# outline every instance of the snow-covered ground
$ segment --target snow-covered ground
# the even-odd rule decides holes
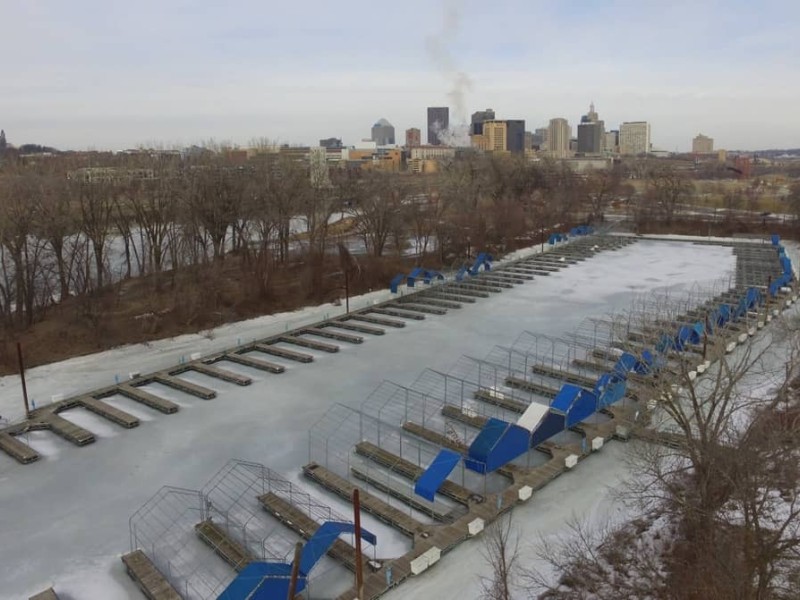
[[[575,266],[457,310],[369,338],[360,347],[343,344],[339,354],[318,355],[312,365],[291,364],[281,376],[246,370],[255,382],[245,389],[196,374],[186,378],[219,391],[216,400],[204,401],[149,386],[150,390],[181,402],[182,411],[167,417],[123,399],[112,399],[114,404],[144,417],[139,427],[127,432],[87,414],[68,416],[96,433],[98,440],[92,445],[79,449],[46,432],[30,436],[30,443],[44,455],[38,463],[23,466],[0,454],[0,598],[19,598],[51,585],[68,597],[118,599],[138,596],[118,558],[129,549],[128,517],[163,484],[199,489],[230,457],[261,462],[295,480],[307,457],[308,431],[334,402],[357,406],[384,379],[410,384],[425,367],[446,371],[465,353],[483,357],[494,344],[510,344],[523,329],[554,336],[567,333],[586,317],[624,309],[635,294],[666,286],[684,287],[730,274],[735,264],[730,248],[643,240],[618,252],[607,252]],[[178,363],[181,356],[225,348],[342,312],[344,308],[328,305],[289,314],[260,318],[219,328],[211,336],[193,335],[123,348],[30,370],[28,377],[29,393],[39,402],[48,402],[53,394],[70,394],[113,383],[116,374],[123,378],[131,371],[146,372]],[[615,511],[607,489],[625,476],[615,444],[538,493],[534,502],[516,512],[530,534],[556,531],[571,513]],[[404,585],[392,597],[475,597],[473,573],[480,572],[479,544],[471,541],[447,556],[432,573]],[[13,417],[22,413],[18,377],[0,378],[0,414]],[[352,301],[355,309],[389,296],[383,290]],[[378,553],[396,547],[396,537],[390,535]],[[316,496],[324,496],[310,484],[302,483]]]

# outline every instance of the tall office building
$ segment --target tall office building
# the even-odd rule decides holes
[[[577,128],[577,152],[584,154],[598,154],[602,151],[604,143],[604,122],[599,119],[593,103],[591,102],[589,112],[581,117],[581,121]]]
[[[486,110],[474,112],[471,116],[470,135],[479,135],[483,134],[483,123],[486,121],[495,120],[495,113],[493,109],[487,108]]]
[[[525,120],[513,119],[515,120],[506,120],[507,139],[506,144],[506,150],[515,154],[522,154],[525,150]]]
[[[548,128],[548,140],[547,147],[550,155],[556,158],[567,158],[570,153],[571,128],[567,120],[563,118],[555,118],[550,120]]]
[[[417,147],[421,146],[421,133],[420,129],[416,128],[408,128],[405,133],[405,144],[407,148]]]
[[[482,129],[483,133],[477,135],[483,137],[483,149],[494,152],[504,152],[507,148],[507,125],[506,121],[500,120],[489,120],[482,123]]]
[[[441,145],[442,142],[440,134],[449,129],[449,107],[427,107],[427,137],[428,145]]]
[[[538,149],[542,150],[546,150],[547,143],[548,137],[548,127],[538,128],[534,130],[532,142],[534,147],[538,147]]]
[[[395,132],[394,128],[388,120],[381,118],[378,122],[373,125],[371,132],[371,140],[375,142],[378,146],[393,145],[395,144]]]
[[[711,138],[702,134],[698,134],[692,141],[692,152],[695,154],[709,154],[713,153],[713,138]]]
[[[621,124],[619,132],[619,143],[620,153],[624,155],[638,155],[647,154],[650,150],[651,146],[650,135],[650,124],[641,120],[636,122],[625,122]]]

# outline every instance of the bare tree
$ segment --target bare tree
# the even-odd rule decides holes
[[[486,562],[491,567],[491,575],[481,578],[480,582],[481,590],[481,599],[486,600],[511,600],[519,578],[520,562],[520,544],[519,533],[514,524],[511,513],[507,513],[489,525],[484,533],[482,555]]]

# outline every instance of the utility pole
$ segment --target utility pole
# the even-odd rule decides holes
[[[292,564],[291,577],[288,591],[287,600],[294,600],[296,593],[296,588],[299,571],[299,566],[303,545],[300,541],[295,545],[294,559]]]
[[[17,341],[17,350],[19,366],[19,370],[21,381],[25,411],[26,419],[30,419],[30,413],[28,397],[25,377],[23,356],[22,351],[21,343]]]
[[[360,500],[358,488],[354,488],[353,493],[354,522],[355,532],[355,554],[356,562],[355,566],[356,586],[357,596],[358,600],[364,600],[363,562],[362,555],[361,532],[360,509]]]

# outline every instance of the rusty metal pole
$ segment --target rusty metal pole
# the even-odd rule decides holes
[[[287,598],[287,600],[293,600],[296,594],[296,587],[299,571],[299,565],[303,546],[302,542],[298,542],[295,547],[294,557],[292,565],[291,576]]]
[[[19,366],[19,370],[21,381],[25,411],[26,419],[30,419],[30,411],[27,390],[25,376],[24,364],[21,343],[17,341],[17,350]]]
[[[355,553],[356,563],[355,567],[357,600],[363,600],[364,596],[363,568],[362,554],[361,535],[360,504],[359,490],[356,487],[353,491],[354,522],[355,530]]]

